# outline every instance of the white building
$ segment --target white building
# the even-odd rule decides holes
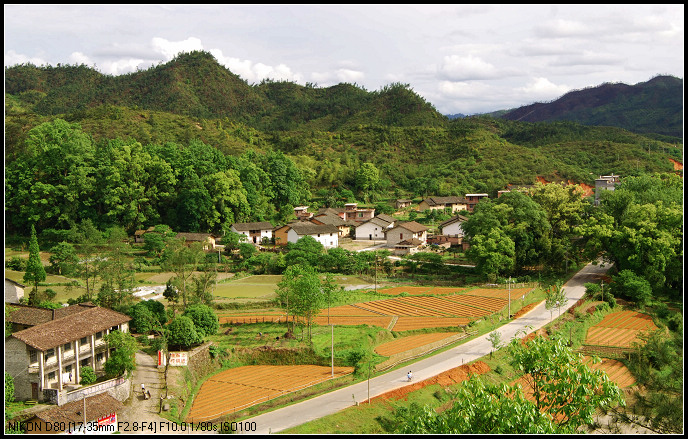
[[[414,221],[409,221],[411,222],[400,223],[388,230],[386,234],[387,242],[387,246],[394,246],[398,243],[409,240],[416,239],[422,244],[427,243],[427,227]]]
[[[358,240],[385,240],[386,238],[385,234],[387,230],[393,226],[393,224],[378,217],[375,217],[363,223],[356,227],[355,238]]]
[[[288,225],[289,229],[287,232],[287,241],[295,243],[304,236],[311,236],[319,242],[326,248],[333,248],[338,247],[339,234],[339,230],[336,226],[325,224],[316,224],[308,222],[301,222]]]
[[[269,222],[253,222],[249,223],[235,223],[229,228],[232,232],[245,235],[248,242],[255,244],[260,244],[264,238],[272,239],[273,233],[272,235],[273,225]]]
[[[457,215],[444,222],[439,225],[441,234],[451,237],[464,237],[464,232],[462,228],[462,223],[468,219],[461,215]]]

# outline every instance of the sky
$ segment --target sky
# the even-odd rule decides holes
[[[255,5],[4,5],[4,62],[6,67],[29,62],[37,65],[86,64],[107,75],[119,75],[165,63],[181,52],[196,50],[210,51],[221,64],[251,84],[259,84],[264,78],[328,87],[344,81],[374,91],[395,82],[406,84],[443,114],[477,114],[555,100],[569,91],[596,86],[606,82],[640,83],[662,73],[684,78],[684,4],[619,5],[379,5],[359,4],[331,5]]]

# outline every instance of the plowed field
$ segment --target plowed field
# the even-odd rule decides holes
[[[392,329],[394,331],[403,331],[426,328],[450,327],[465,326],[473,319],[471,319],[464,317],[422,317],[400,316]]]
[[[489,311],[489,313],[497,312],[507,306],[508,300],[500,298],[479,296],[466,294],[464,295],[458,295],[448,296],[444,299],[451,301],[476,307]]]
[[[638,338],[638,334],[643,331],[653,331],[658,329],[650,316],[634,311],[621,311],[605,316],[603,320],[596,325],[588,329],[585,342],[586,345],[607,346],[630,348],[634,342],[643,342]]]
[[[591,364],[591,357],[584,356],[584,361],[592,370],[602,370],[608,375],[609,379],[617,384],[621,389],[633,385],[636,381],[628,368],[621,362],[613,359],[603,358],[601,362],[596,364]]]
[[[492,313],[485,309],[477,307],[475,305],[468,303],[471,300],[465,301],[463,299],[449,300],[444,298],[428,297],[404,297],[395,299],[403,303],[408,303],[427,310],[435,311],[435,315],[440,316],[444,315],[472,317],[479,317],[485,315]],[[482,298],[475,298],[477,302]],[[461,296],[449,296],[460,298]]]
[[[407,303],[401,300],[406,298],[397,298],[384,300],[359,303],[357,305],[358,307],[378,312],[385,315],[412,316],[450,316],[449,312],[440,312],[435,310],[423,308]],[[420,299],[428,299],[424,297]]]
[[[197,422],[213,420],[230,413],[318,383],[331,379],[331,368],[326,366],[302,365],[292,366],[244,366],[223,371],[204,382],[186,419],[187,422]],[[343,376],[353,371],[352,367],[334,367],[334,377]]]
[[[491,297],[504,299],[508,300],[509,296],[509,289],[491,289],[477,288],[465,292],[464,294],[475,296],[486,297]],[[530,287],[523,288],[511,288],[511,300],[519,299],[523,296],[529,292],[534,289]]]
[[[330,316],[329,320],[329,324],[340,325],[351,325],[349,326],[363,325],[378,326],[386,329],[390,324],[392,320],[393,316],[386,316],[376,315],[374,316]],[[328,317],[320,315],[315,318],[314,322],[319,325],[328,325]]]
[[[333,307],[329,309],[329,316],[378,316],[383,315],[378,312],[375,312],[355,306],[351,305],[345,305],[341,306]],[[327,308],[323,308],[320,312],[319,316],[327,316],[328,312]]]
[[[394,340],[380,345],[375,348],[375,351],[379,354],[385,356],[390,356],[398,353],[403,352],[441,340],[452,336],[458,333],[453,332],[443,332],[441,333],[434,333],[422,334],[398,338]]]

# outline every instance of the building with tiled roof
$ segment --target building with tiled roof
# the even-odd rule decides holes
[[[339,239],[339,230],[336,226],[325,224],[315,224],[311,222],[298,222],[289,225],[289,229],[287,232],[287,241],[294,243],[305,236],[311,236],[319,242],[326,248],[331,248],[338,247]]]
[[[447,208],[451,209],[451,213],[462,210],[467,210],[467,202],[464,198],[456,196],[449,196],[445,197],[430,197],[420,202],[417,209],[420,213],[426,210],[443,210]]]
[[[405,240],[417,239],[424,245],[427,241],[427,227],[414,221],[409,221],[411,222],[398,223],[386,232],[387,245],[393,247],[398,243]]]
[[[469,218],[461,215],[457,215],[445,221],[438,225],[442,235],[454,237],[460,237],[465,236],[461,224]]]
[[[203,250],[214,250],[216,245],[215,237],[209,234],[205,233],[198,233],[180,232],[175,235],[176,238],[184,241],[187,246],[191,245],[192,243],[199,242],[203,244]]]
[[[96,306],[90,302],[86,302],[80,304],[54,309],[41,308],[22,304],[14,304],[8,305],[9,310],[5,317],[5,321],[12,324],[12,332],[17,332],[41,324],[87,310]]]
[[[310,219],[310,222],[317,224],[322,224],[331,225],[337,227],[339,231],[339,237],[349,236],[350,232],[350,222],[345,221],[337,215],[329,213],[323,213],[317,215]]]
[[[355,235],[357,240],[386,240],[385,232],[393,226],[393,221],[387,221],[379,215],[363,223],[356,227],[356,233]]]
[[[118,431],[117,413],[124,409],[124,405],[106,392],[92,396],[35,413],[33,417],[26,421],[26,431],[33,434],[50,433],[81,433],[80,426],[86,423],[86,433],[111,433]]]
[[[47,310],[51,314],[28,307],[18,307],[7,318],[17,324],[30,323],[30,327],[13,333],[5,339],[5,370],[14,377],[15,395],[18,400],[34,399],[41,402],[47,397],[46,389],[55,392],[64,392],[79,383],[81,367],[89,366],[98,374],[102,374],[105,361],[109,358],[110,352],[104,340],[105,335],[114,330],[128,332],[129,316],[111,310],[86,303],[55,310]]]
[[[247,241],[254,244],[260,244],[265,239],[271,240],[273,236],[272,232],[274,227],[271,222],[251,222],[247,223],[235,223],[231,225],[230,230],[233,232],[245,235],[247,237]]]

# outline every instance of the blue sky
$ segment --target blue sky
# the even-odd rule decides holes
[[[394,82],[406,83],[444,114],[489,112],[555,99],[569,91],[610,82],[639,83],[662,73],[684,78],[684,5],[292,5],[4,5],[4,10],[5,66],[28,62],[36,64],[87,64],[106,74],[116,75],[146,68],[172,59],[178,52],[201,49],[212,53],[220,63],[253,85],[266,78],[329,86],[342,82],[355,83],[372,91]]]

